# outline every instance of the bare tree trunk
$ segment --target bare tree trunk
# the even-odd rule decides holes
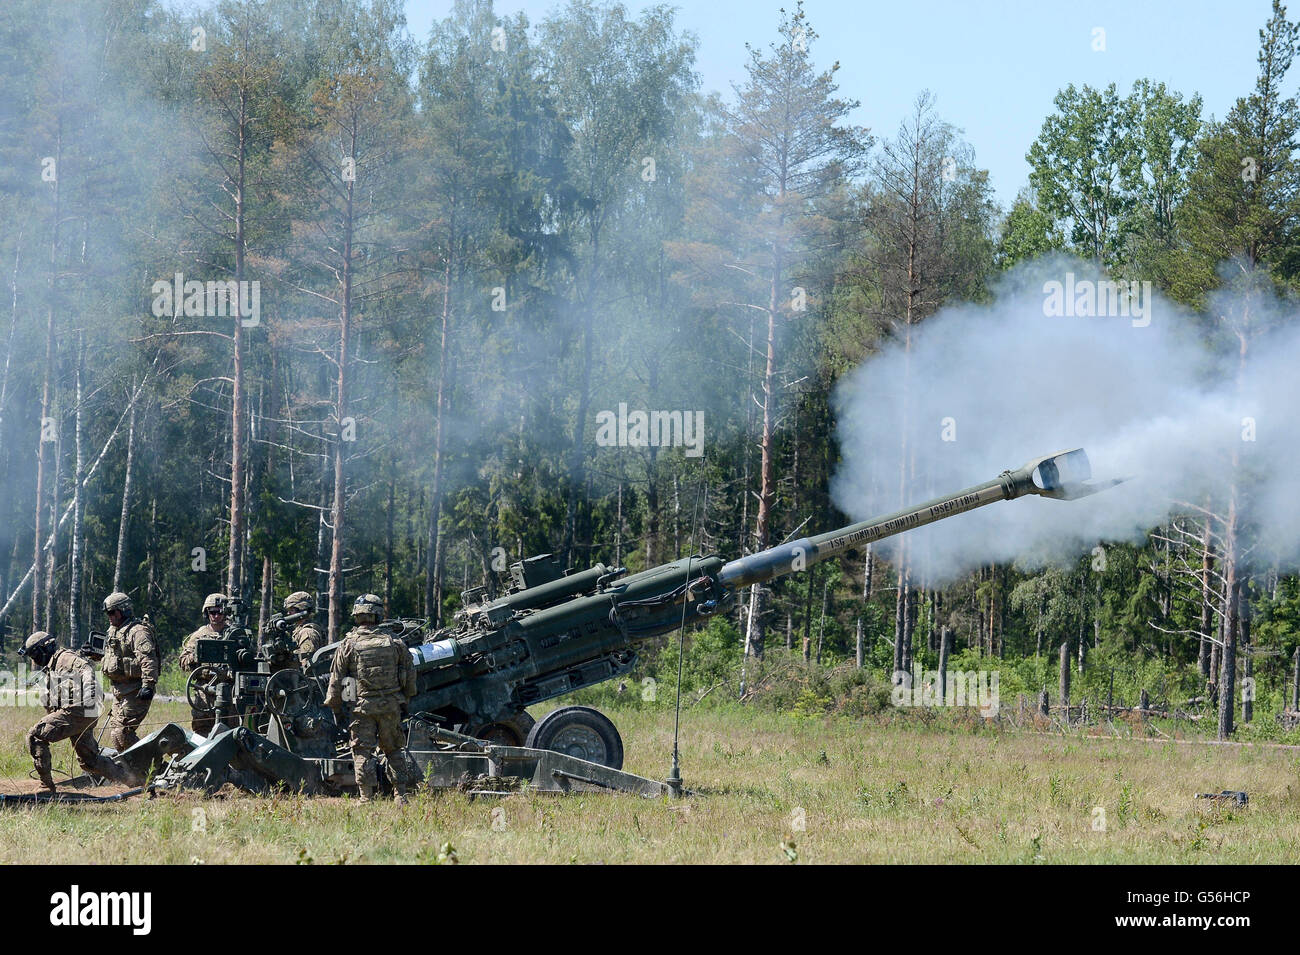
[[[601,245],[598,227],[593,229],[591,240],[591,268],[585,284],[586,293],[580,310],[582,345],[577,404],[569,465],[569,477],[570,485],[566,508],[565,538],[561,554],[562,566],[569,566],[579,533],[578,497],[586,483],[584,434],[591,400],[595,332],[593,312],[600,278]]]
[[[741,555],[752,553],[748,543],[748,528],[751,475],[750,461],[755,399],[752,384],[754,380],[753,360],[754,326],[753,312],[750,311],[749,329],[746,352],[746,382],[750,389],[750,393],[746,402],[746,421],[742,454],[742,468],[740,522],[737,539]],[[737,601],[737,625],[743,635],[742,645],[747,651],[748,643],[748,625],[744,618],[745,606],[741,601]]]
[[[1294,712],[1300,711],[1300,647],[1299,645],[1293,653],[1293,676],[1291,700],[1291,704],[1290,708]]]
[[[1198,650],[1198,667],[1203,678],[1208,678],[1211,673],[1211,627],[1215,621],[1214,610],[1215,589],[1211,579],[1215,560],[1211,521],[1207,517],[1203,538],[1203,555],[1201,575],[1201,589],[1200,638]]]
[[[385,559],[385,583],[384,598],[385,606],[391,613],[393,589],[394,537],[395,483],[395,476],[390,476],[388,494],[386,522]]]
[[[4,354],[3,371],[0,375],[0,442],[3,442],[5,433],[4,420],[7,404],[14,337],[17,324],[18,306],[18,293],[17,288],[22,238],[22,231],[19,230],[16,241],[14,265],[11,281],[11,319]]]
[[[36,577],[37,565],[34,560],[23,576],[13,588],[0,609],[0,622],[4,621],[12,610],[18,598],[27,586]],[[94,475],[121,431],[122,425],[129,412],[125,410],[106,440],[95,460],[87,471],[81,485],[83,490]],[[61,527],[71,517],[73,509],[69,504],[60,517],[57,527]],[[45,550],[52,550],[54,540],[52,535],[46,539]],[[137,390],[132,397],[130,406],[132,410],[141,390]],[[17,539],[15,539],[14,559],[16,560],[19,547]]]
[[[903,671],[908,669],[905,658],[905,637],[908,593],[911,588],[907,570],[906,541],[899,541],[897,555],[898,564],[897,575],[897,586],[895,598],[895,616],[894,671]]]
[[[903,669],[910,672],[912,668],[914,656],[913,651],[913,641],[917,612],[918,597],[919,593],[917,589],[910,587],[910,580],[907,595],[904,606]]]
[[[953,633],[949,627],[944,626],[940,628],[940,641],[938,675],[938,689],[940,702],[946,705],[948,698],[947,672],[949,660],[953,647]]]
[[[621,559],[623,541],[624,524],[623,509],[623,495],[624,481],[620,479],[617,486],[616,521],[614,566],[622,566]]]
[[[84,332],[79,331],[76,373],[76,399],[74,431],[75,456],[73,496],[73,517],[69,577],[69,629],[70,643],[78,645],[81,639],[82,588],[84,535],[83,520],[84,501],[82,487],[85,475],[84,452],[83,445],[85,346]]]
[[[274,582],[273,563],[269,555],[264,555],[262,560],[258,628],[259,635],[264,631],[274,611]]]
[[[436,627],[441,625],[442,570],[444,546],[440,536],[440,525],[443,497],[442,475],[444,464],[444,419],[448,412],[449,378],[451,371],[450,331],[451,319],[451,286],[455,269],[456,247],[456,205],[453,197],[449,220],[449,241],[443,279],[444,290],[441,319],[438,380],[435,403],[434,458],[430,495],[425,598],[426,612]]]
[[[63,451],[63,424],[61,412],[56,414],[58,436],[55,442],[54,463],[50,512],[51,533],[54,539],[45,567],[45,607],[42,615],[45,623],[45,628],[53,632],[57,632],[57,622],[55,614],[55,581],[57,564],[58,524],[61,502],[61,490]]]
[[[807,584],[802,645],[802,655],[805,665],[811,662],[811,616],[812,598],[816,576],[816,565],[810,572]]]
[[[647,568],[657,566],[658,543],[661,531],[659,488],[658,474],[655,468],[657,460],[655,449],[650,449],[650,462],[647,467],[646,489],[645,559]]]
[[[758,506],[755,531],[755,551],[761,551],[769,547],[771,515],[775,494],[774,465],[775,394],[776,357],[775,350],[776,317],[778,313],[783,271],[783,250],[779,241],[773,245],[767,316],[767,332],[765,370],[762,380],[762,423]],[[764,611],[766,589],[755,584],[751,598],[755,608],[748,621],[745,649],[746,654],[761,659],[763,655],[765,634]],[[785,190],[783,181],[779,192],[784,196]]]
[[[133,401],[130,411],[128,430],[128,439],[117,545],[112,590],[116,592],[122,590],[122,576],[125,560],[127,536],[130,513],[129,509],[133,483],[136,417],[136,407]]]
[[[244,577],[243,568],[246,523],[245,504],[246,459],[245,418],[247,414],[244,375],[243,316],[237,307],[233,335],[233,391],[231,425],[231,471],[230,530],[226,593],[233,598],[241,597]],[[246,97],[241,89],[236,150],[236,176],[233,184],[235,206],[234,223],[235,280],[239,289],[243,289],[245,248],[245,180],[248,122]]]
[[[316,572],[316,589],[318,597],[323,594],[327,595],[329,587],[328,572],[328,550],[330,542],[329,524],[330,506],[330,480],[332,456],[324,453],[321,457],[321,471],[319,479],[320,488],[318,518],[318,531],[315,566]]]
[[[682,557],[680,537],[681,531],[680,483],[678,473],[673,473],[673,514],[674,536],[674,560]]]
[[[1253,721],[1254,682],[1253,673],[1253,658],[1251,650],[1251,613],[1249,601],[1248,581],[1243,579],[1240,588],[1239,611],[1239,626],[1241,645],[1243,681],[1242,706],[1242,723],[1247,724]]]
[[[61,127],[56,133],[55,160],[56,177],[53,183],[53,214],[47,278],[47,325],[40,426],[38,438],[35,501],[35,526],[33,542],[34,565],[32,611],[33,631],[44,629],[42,614],[44,607],[42,588],[44,584],[44,531],[45,491],[47,458],[46,445],[53,442],[53,438],[47,437],[47,424],[53,403],[56,318],[55,296],[57,289],[58,255],[58,241],[61,211],[58,175],[61,170]],[[49,558],[53,562],[54,556],[52,549]]]
[[[865,548],[863,577],[862,606],[864,610],[872,594],[873,562],[870,543]],[[864,627],[861,613],[858,614],[856,622],[856,634],[855,657],[857,669],[863,668],[865,662]]]
[[[1238,566],[1237,538],[1239,521],[1237,477],[1238,454],[1235,449],[1232,457],[1233,475],[1229,489],[1228,513],[1225,521],[1223,562],[1225,583],[1225,601],[1223,641],[1220,667],[1218,725],[1218,739],[1226,739],[1234,732],[1234,714],[1237,636],[1239,623],[1239,600],[1240,582]]]
[[[1069,725],[1070,685],[1071,678],[1070,655],[1070,643],[1068,639],[1061,643],[1059,651],[1059,682],[1058,693],[1065,715],[1066,724]]]
[[[819,621],[819,631],[817,640],[816,663],[820,666],[821,663],[825,621],[828,603],[829,588],[831,575],[827,574],[824,582],[823,593],[823,600],[821,614]]]
[[[353,195],[355,182],[347,180],[341,270],[339,354],[335,418],[338,432],[334,445],[333,497],[331,510],[332,540],[329,573],[329,600],[328,641],[333,642],[339,639],[343,615],[343,552],[345,544],[346,477],[345,424],[348,415],[349,385],[348,369],[350,361],[352,326]],[[349,155],[356,156],[356,134],[354,129]]]

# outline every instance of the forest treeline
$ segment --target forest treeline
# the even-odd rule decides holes
[[[410,37],[397,0],[228,0],[187,12],[150,0],[9,0],[0,11],[0,265],[6,280],[0,396],[0,597],[8,635],[45,628],[78,640],[110,590],[128,591],[171,650],[197,625],[203,594],[225,590],[267,608],[295,589],[317,591],[332,636],[357,593],[380,593],[392,614],[449,621],[463,589],[489,583],[518,558],[553,551],[571,568],[601,562],[640,570],[691,551],[737,555],[848,522],[829,496],[838,455],[830,397],[839,377],[952,302],[987,301],[997,274],[1048,252],[1070,252],[1119,278],[1148,280],[1195,315],[1208,352],[1244,353],[1256,332],[1247,317],[1205,309],[1216,288],[1286,294],[1300,276],[1300,173],[1293,60],[1298,29],[1278,3],[1260,33],[1258,80],[1221,120],[1203,115],[1199,96],[1158,83],[1062,89],[1028,153],[1031,181],[1008,211],[997,206],[987,172],[922,84],[896,130],[865,130],[849,120],[865,90],[840,90],[803,8],[773,14],[770,42],[750,49],[743,83],[725,96],[702,90],[693,69],[697,43],[663,6],[642,11],[573,0],[536,24],[463,0],[425,37]],[[1124,668],[1155,660],[1216,701],[1221,734],[1232,732],[1243,675],[1280,709],[1300,631],[1300,588],[1292,568],[1247,562],[1252,516],[1236,483],[1134,543],[1115,542],[1067,567],[985,566],[942,586],[909,563],[859,554],[741,595],[728,652],[759,658],[785,647],[822,666],[847,660],[886,671],[933,665],[946,631],[960,652]],[[699,425],[702,445],[678,439],[677,422]],[[654,439],[636,422],[656,411]]]

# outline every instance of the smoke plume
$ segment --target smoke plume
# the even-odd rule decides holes
[[[1196,513],[1199,506],[1223,515],[1235,475],[1243,513],[1243,557],[1251,563],[1296,566],[1300,537],[1300,426],[1300,331],[1293,308],[1267,294],[1220,293],[1201,317],[1140,286],[1122,306],[1089,265],[1060,256],[1016,268],[996,288],[994,304],[950,306],[911,330],[910,349],[898,339],[841,381],[835,395],[843,460],[832,486],[837,505],[858,521],[989,479],[1036,456],[1082,446],[1091,460],[1094,478],[1127,477],[1125,485],[1072,503],[1036,498],[999,503],[910,533],[907,546],[914,565],[943,580],[983,563],[1017,561],[1024,567],[1069,560],[1105,542],[1138,541],[1174,512]],[[1229,329],[1246,326],[1246,356],[1240,356],[1241,339]]]

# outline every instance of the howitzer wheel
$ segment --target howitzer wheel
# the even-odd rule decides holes
[[[524,710],[514,716],[507,719],[494,721],[475,728],[467,734],[492,744],[519,747],[526,745],[531,730],[536,724],[534,718]]]
[[[526,743],[528,747],[550,750],[572,756],[614,769],[621,769],[624,755],[621,738],[614,724],[602,713],[592,708],[583,706],[570,706],[557,709],[538,722],[529,733]]]
[[[194,711],[205,714],[214,713],[216,709],[215,696],[215,684],[221,679],[221,671],[208,664],[200,664],[191,672],[187,681],[185,694],[188,703]]]
[[[290,668],[277,671],[271,675],[266,686],[266,704],[271,711],[286,718],[294,718],[306,712],[317,698],[319,688],[317,682],[295,668]]]

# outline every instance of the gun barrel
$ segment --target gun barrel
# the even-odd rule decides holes
[[[1089,485],[1090,468],[1085,452],[1080,448],[1034,459],[1014,470],[1005,471],[994,479],[887,515],[873,518],[825,533],[776,546],[729,562],[721,569],[718,579],[725,586],[740,587],[763,582],[798,571],[847,550],[1002,500],[1009,500],[1029,494],[1067,500],[1088,495],[1113,484]]]

